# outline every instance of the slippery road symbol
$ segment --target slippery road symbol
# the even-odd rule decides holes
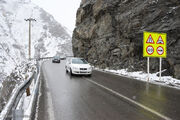
[[[164,51],[163,47],[159,46],[157,49],[157,53],[160,55],[161,55],[165,52]]]

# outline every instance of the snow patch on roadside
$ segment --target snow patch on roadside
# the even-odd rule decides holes
[[[7,91],[9,95],[10,96],[5,96],[5,92],[0,91],[0,96],[1,94],[0,98],[4,100],[5,99],[4,103],[6,103],[4,107],[3,105],[2,108],[3,108],[0,114],[0,120],[4,118],[8,110],[15,99],[16,96],[18,91],[19,91],[21,87],[22,88],[27,81],[28,77],[29,79],[31,75],[32,77],[33,72],[35,69],[35,61],[30,61],[32,62],[25,63],[20,66],[16,67],[12,74],[15,78],[12,79],[17,83],[15,85],[14,83],[13,90],[11,91]],[[0,84],[0,90],[2,89],[3,91],[3,89],[7,90],[10,86],[13,86],[9,83],[5,83],[7,84],[1,83],[0,82],[1,86]],[[7,102],[6,100],[7,98]]]
[[[32,92],[30,96],[26,96],[26,92],[24,95],[24,99],[23,110],[25,111],[23,120],[30,120],[30,118],[31,116],[33,103],[35,99],[37,93],[36,93],[38,86],[38,82],[40,75],[38,75],[36,83],[35,84],[33,80],[30,86],[30,91]]]
[[[180,89],[180,80],[176,79],[171,76],[162,76],[160,81],[158,75],[159,72],[155,73],[153,73],[149,74],[149,82],[154,84],[158,84],[166,86],[175,88]],[[145,81],[145,82],[148,81],[148,74],[142,71],[132,72],[128,72],[128,70],[127,69],[115,70],[103,69],[95,68],[95,70],[103,71],[112,73],[118,75],[131,78],[138,80]]]

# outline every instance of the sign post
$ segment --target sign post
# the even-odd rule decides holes
[[[148,76],[147,80],[149,81],[149,57],[147,57],[147,70]]]
[[[159,60],[160,60],[159,64],[160,62],[159,71],[159,79],[161,82],[161,75],[162,63],[162,59],[161,56]]]
[[[160,58],[159,63],[160,64],[159,69],[159,80],[161,80],[161,76],[162,62],[162,58],[166,58],[166,50],[167,34],[165,33],[160,33],[148,32],[144,32],[143,39],[143,57],[147,57],[147,66],[148,80],[149,82],[149,57],[158,57]]]

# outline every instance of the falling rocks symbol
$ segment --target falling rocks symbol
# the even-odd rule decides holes
[[[164,44],[164,42],[161,36],[159,36],[159,37],[156,44]]]

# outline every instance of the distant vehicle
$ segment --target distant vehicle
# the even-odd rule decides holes
[[[67,73],[68,72],[72,75],[76,74],[77,75],[87,75],[91,76],[92,72],[92,67],[86,60],[82,58],[78,58],[72,57],[73,58],[69,58],[66,62],[66,63],[65,67]]]
[[[60,57],[58,56],[54,56],[52,60],[52,63],[60,63]]]
[[[65,55],[61,55],[60,58],[61,60],[65,60],[66,58],[66,56]]]

